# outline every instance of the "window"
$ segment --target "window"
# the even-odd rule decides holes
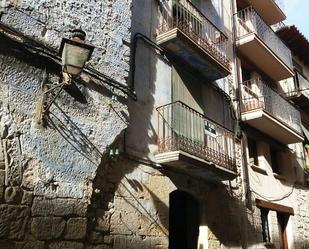
[[[278,152],[276,150],[272,149],[270,149],[271,159],[271,166],[274,173],[279,174],[279,170],[278,157]]]
[[[258,159],[257,148],[257,144],[255,140],[249,138],[248,141],[249,157],[249,164],[252,165],[258,166]]]
[[[244,68],[242,68],[242,80],[244,83],[251,84],[249,81],[251,80],[251,72],[248,70]],[[250,88],[252,87],[250,85],[246,85]]]
[[[261,208],[260,211],[261,209],[261,214],[262,228],[263,242],[268,243],[271,241],[270,236],[269,228],[268,217],[269,210],[267,209]]]
[[[276,212],[277,216],[277,222],[279,230],[280,241],[281,243],[280,248],[283,249],[288,249],[287,237],[287,233],[286,229],[290,215],[294,215],[294,211],[293,208],[258,199],[256,199],[256,203],[257,207],[259,207],[261,212],[262,232],[263,238],[263,242],[267,243],[271,243],[270,230],[269,225],[269,216],[271,216],[270,218],[273,222],[271,224],[275,225],[275,220],[272,218],[276,217],[274,212]],[[269,215],[271,211],[272,213],[273,214]]]

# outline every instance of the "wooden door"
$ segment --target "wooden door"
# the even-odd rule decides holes
[[[288,249],[288,245],[287,234],[286,228],[288,223],[289,217],[289,215],[287,214],[280,213],[278,212],[277,214],[279,226],[280,236],[281,242],[280,249]]]

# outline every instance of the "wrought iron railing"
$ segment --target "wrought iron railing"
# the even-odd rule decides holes
[[[295,83],[298,91],[299,92],[305,96],[309,99],[309,83],[307,78],[301,74],[297,72],[295,75],[294,80]]]
[[[236,172],[235,147],[234,134],[230,131],[215,122],[210,120],[200,113],[181,102],[177,101],[157,108],[158,114],[158,141],[159,153],[177,151],[183,151],[235,172]]]
[[[219,30],[203,13],[188,0],[172,0],[172,9],[161,8],[162,17],[162,21],[159,26],[158,31],[159,35],[176,28],[180,30],[190,38],[197,44],[208,52],[222,64],[229,69],[231,68],[231,63],[227,55],[227,43],[228,39],[226,35]]]
[[[292,63],[292,57],[291,52],[288,47],[284,44],[270,26],[269,27],[251,6],[242,10],[237,13],[238,20],[237,29],[237,38],[239,39],[247,35],[254,33],[281,59],[288,67],[293,68]]]
[[[300,73],[296,71],[294,76],[293,78],[289,78],[285,80],[282,81],[282,84],[283,92],[287,98],[293,98],[298,97],[301,95],[305,96],[308,100],[309,98],[309,82],[307,78]]]
[[[281,82],[284,84],[283,89],[284,87],[284,92],[287,98],[291,98],[298,97],[301,95],[303,95],[309,99],[309,82],[307,78],[302,74],[297,71],[296,70],[294,77],[292,78],[287,79]]]
[[[242,113],[255,110],[262,109],[271,115],[278,120],[282,122],[291,128],[300,133],[302,132],[300,125],[301,123],[301,119],[300,112],[291,104],[285,99],[259,79],[255,80],[247,81],[241,84],[242,94],[242,98],[241,109]]]

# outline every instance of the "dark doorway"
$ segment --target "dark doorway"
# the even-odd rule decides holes
[[[169,227],[169,249],[196,249],[198,244],[199,222],[199,217],[198,202],[190,195],[185,192],[176,190],[170,194]]]

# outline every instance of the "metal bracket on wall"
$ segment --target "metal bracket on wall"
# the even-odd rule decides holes
[[[35,118],[37,126],[40,127],[45,127],[46,123],[46,119],[48,115],[49,111],[50,108],[55,101],[59,96],[64,87],[71,84],[71,78],[68,74],[64,73],[63,74],[63,80],[61,83],[55,84],[49,83],[48,76],[48,75],[45,68],[44,72],[39,93],[38,94],[36,112]]]

